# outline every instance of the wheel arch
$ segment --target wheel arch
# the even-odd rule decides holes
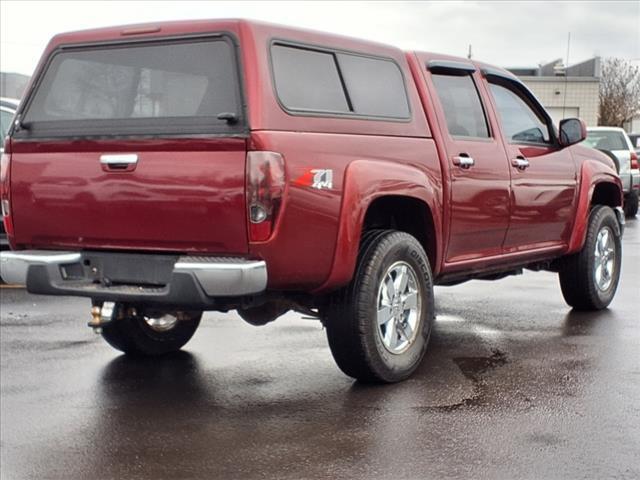
[[[368,228],[394,228],[413,235],[419,240],[426,252],[435,276],[441,262],[442,212],[442,190],[438,181],[423,170],[415,166],[375,160],[359,160],[351,163],[346,169],[335,252],[331,270],[326,280],[314,293],[319,293],[331,290],[347,284],[354,274],[362,232]],[[417,222],[411,220],[414,215],[421,220]]]
[[[600,162],[594,161],[587,161],[582,164],[580,175],[580,187],[577,196],[577,204],[574,223],[567,253],[574,253],[582,249],[586,237],[589,214],[594,205],[605,205],[612,208],[621,207],[623,203],[623,193],[621,181],[607,166]]]

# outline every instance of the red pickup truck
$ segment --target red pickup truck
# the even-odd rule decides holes
[[[577,309],[602,309],[612,301],[619,280],[623,224],[621,184],[609,157],[576,144],[586,137],[585,125],[578,119],[566,119],[556,129],[547,113],[526,87],[507,71],[474,61],[434,53],[405,52],[389,46],[344,37],[241,20],[214,20],[117,27],[57,35],[48,45],[9,134],[2,159],[2,212],[12,251],[2,253],[2,275],[6,281],[23,282],[33,294],[85,296],[92,300],[91,323],[112,346],[129,354],[154,355],[178,350],[192,337],[204,311],[237,309],[242,319],[261,326],[291,309],[321,319],[326,328],[330,348],[341,370],[362,381],[394,382],[408,377],[423,359],[434,320],[433,285],[451,285],[473,279],[496,279],[528,269],[557,271],[566,303]]]

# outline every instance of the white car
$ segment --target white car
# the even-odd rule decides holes
[[[2,154],[4,150],[4,141],[18,106],[20,100],[0,97],[0,154]],[[0,219],[0,250],[8,249],[8,242],[3,223]]]
[[[636,216],[638,209],[640,182],[640,172],[638,162],[638,156],[632,143],[627,134],[622,128],[614,127],[587,127],[587,137],[584,143],[589,146],[602,151],[610,156],[614,161],[623,185],[624,197],[624,211],[627,216]]]
[[[4,140],[8,131],[19,103],[19,100],[10,98],[0,97],[0,152],[3,148],[4,144]]]

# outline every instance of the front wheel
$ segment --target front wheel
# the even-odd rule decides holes
[[[560,286],[565,300],[569,305],[579,310],[598,310],[606,308],[613,299],[619,282],[621,265],[621,232],[614,212],[610,207],[600,205],[594,207],[591,211],[584,245],[581,251],[567,257],[559,273]]]
[[[403,232],[391,231],[371,231],[364,234],[355,275],[350,285],[335,295],[324,317],[329,345],[338,366],[345,374],[364,382],[397,382],[410,376],[419,365],[425,354],[434,318],[433,284],[428,259],[420,243],[412,236]]]
[[[120,304],[115,304],[113,319],[102,327],[102,336],[112,347],[129,355],[142,356],[152,356],[161,355],[177,351],[185,345],[191,338],[199,325],[203,312],[154,312]]]

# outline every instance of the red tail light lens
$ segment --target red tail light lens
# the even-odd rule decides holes
[[[638,169],[639,167],[638,160],[638,156],[635,151],[631,151],[630,164],[631,169]]]
[[[265,241],[271,236],[277,216],[281,207],[286,181],[284,159],[279,153],[264,151],[249,151],[247,155],[247,183],[246,187],[249,236],[250,241]]]

